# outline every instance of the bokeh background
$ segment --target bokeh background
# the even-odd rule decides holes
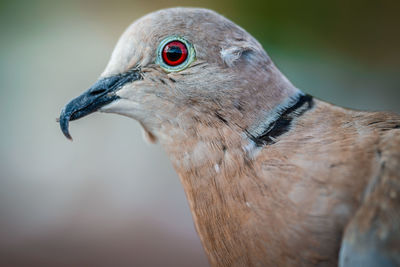
[[[169,1],[21,1],[0,1],[0,226],[0,266],[208,266],[207,261],[195,231],[182,187],[166,155],[160,146],[147,144],[143,141],[138,123],[120,116],[105,114],[95,114],[71,124],[71,132],[75,138],[72,144],[63,137],[55,120],[64,104],[90,86],[102,71],[120,34],[134,20],[149,12],[165,7],[180,6],[197,6],[211,8],[228,17],[246,29],[260,41],[278,66],[299,88],[319,98],[344,106],[359,109],[400,111],[400,36],[399,1],[380,0],[290,1],[286,0],[242,1]]]

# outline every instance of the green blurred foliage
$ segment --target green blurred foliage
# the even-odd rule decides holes
[[[336,50],[365,64],[397,66],[400,58],[400,21],[399,17],[400,1],[388,0],[375,1],[371,0],[340,0],[330,1],[308,0],[304,1],[286,0],[272,0],[256,1],[252,0],[192,1],[159,0],[153,1],[24,1],[1,0],[0,5],[0,14],[2,22],[2,31],[12,31],[23,25],[25,30],[42,19],[43,11],[49,16],[56,18],[59,12],[65,13],[70,9],[80,9],[84,12],[98,13],[108,19],[118,18],[121,13],[137,10],[143,14],[162,8],[176,6],[194,6],[211,8],[235,21],[250,32],[263,43],[268,46],[280,46],[286,49],[300,49],[304,46],[319,47]]]

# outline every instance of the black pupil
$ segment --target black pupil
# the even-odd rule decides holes
[[[170,46],[172,47],[168,47],[168,49],[166,53],[166,57],[169,58],[167,59],[173,62],[174,61],[176,61],[180,59],[182,55],[182,51],[180,47],[176,46]]]

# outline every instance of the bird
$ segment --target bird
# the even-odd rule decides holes
[[[400,116],[394,113],[351,110],[325,102],[304,92],[292,84],[277,67],[258,41],[240,26],[214,11],[201,8],[176,7],[155,11],[133,22],[120,37],[105,69],[93,86],[69,102],[61,111],[59,121],[62,132],[70,139],[69,122],[97,111],[118,114],[132,118],[140,123],[148,140],[161,145],[166,152],[183,185],[197,231],[211,266],[400,266]]]

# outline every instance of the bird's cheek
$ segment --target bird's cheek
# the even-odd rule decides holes
[[[140,121],[143,111],[140,103],[133,101],[132,101],[128,99],[120,98],[104,106],[100,109],[101,112],[110,113],[114,113],[122,115],[127,116]]]
[[[134,100],[138,98],[141,91],[140,88],[141,86],[134,83],[127,85],[122,88],[117,92],[115,93],[122,99],[127,99]],[[137,81],[136,83],[138,83]]]
[[[146,101],[145,103],[146,95],[143,86],[136,85],[137,81],[133,83],[125,86],[116,92],[118,99],[102,107],[100,111],[108,113],[114,113],[126,116],[134,119],[140,122],[142,122],[145,117],[148,116],[148,112],[146,110]]]

